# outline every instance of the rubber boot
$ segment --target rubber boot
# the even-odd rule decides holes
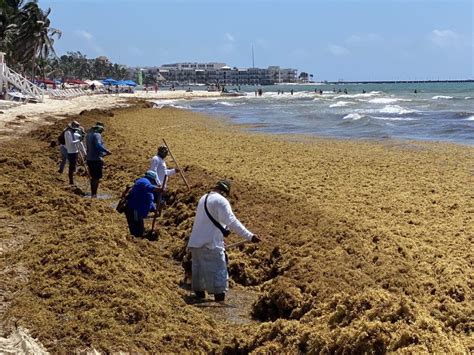
[[[97,192],[99,184],[99,180],[93,179],[92,178],[90,183],[91,187],[91,197],[97,197]]]
[[[221,302],[225,301],[225,293],[220,293],[218,294],[214,294],[214,298],[216,302]]]
[[[68,173],[69,179],[69,183],[70,185],[74,185],[74,171],[70,169],[69,169]]]
[[[204,299],[206,297],[205,292],[206,291],[195,291],[195,293],[196,297],[200,299]]]

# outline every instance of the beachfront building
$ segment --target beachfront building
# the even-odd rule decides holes
[[[193,84],[197,84],[244,85],[271,85],[277,83],[293,83],[297,82],[297,70],[289,68],[281,68],[278,66],[271,66],[267,68],[240,68],[227,66],[225,63],[216,63],[183,63],[165,64],[159,67],[158,71],[165,80],[171,83],[175,83],[180,85]]]

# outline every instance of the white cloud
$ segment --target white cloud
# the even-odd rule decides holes
[[[225,33],[224,36],[226,40],[230,42],[234,42],[235,40],[234,36],[233,35],[229,33]]]
[[[75,33],[77,36],[87,40],[91,40],[93,39],[93,35],[90,33],[84,30],[79,30],[75,31]]]
[[[441,30],[435,29],[430,33],[429,37],[432,43],[439,47],[447,47],[452,46],[456,44],[459,38],[459,35],[455,32],[451,30]]]
[[[343,56],[349,54],[349,50],[347,48],[337,45],[336,45],[333,44],[328,46],[328,51],[332,54],[336,56]]]

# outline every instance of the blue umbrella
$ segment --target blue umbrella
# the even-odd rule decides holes
[[[135,81],[130,80],[126,80],[125,83],[126,85],[135,87],[136,85],[137,87],[137,83],[133,82]]]
[[[108,78],[102,81],[104,85],[117,85],[117,81],[115,79],[111,78]]]

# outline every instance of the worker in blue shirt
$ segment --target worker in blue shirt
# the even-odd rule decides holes
[[[155,171],[148,170],[144,176],[136,180],[128,195],[127,206],[125,212],[130,232],[130,233],[136,237],[143,237],[145,231],[144,228],[144,220],[150,211],[155,211],[157,207],[154,202],[154,192],[161,192],[162,190],[161,186],[158,181],[158,177]]]
[[[97,122],[95,126],[90,129],[86,136],[87,154],[87,163],[89,171],[90,178],[91,192],[91,197],[93,198],[97,197],[97,192],[99,185],[100,180],[103,174],[103,156],[112,154],[111,152],[105,148],[101,134],[104,130],[104,126],[101,122]]]

